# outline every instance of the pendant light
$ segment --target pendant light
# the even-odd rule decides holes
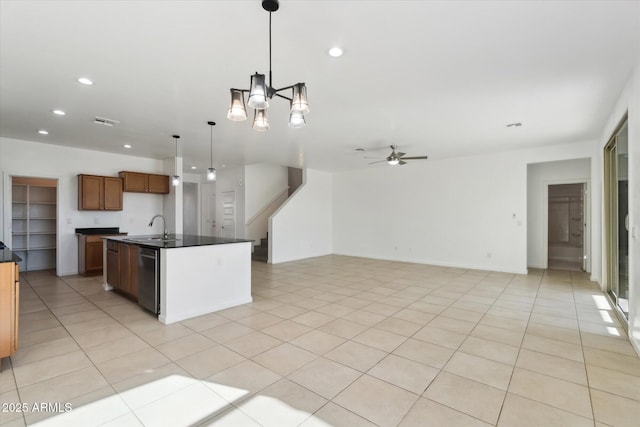
[[[269,123],[265,112],[269,107],[269,100],[275,96],[288,100],[290,104],[290,110],[289,127],[294,128],[304,127],[306,123],[304,115],[310,112],[307,96],[306,83],[299,83],[280,88],[273,87],[271,61],[272,57],[271,48],[271,14],[279,9],[279,0],[262,0],[262,8],[269,13],[269,80],[267,85],[266,75],[257,72],[250,77],[250,89],[231,89],[231,103],[226,117],[233,121],[243,121],[247,119],[247,115],[244,98],[244,94],[248,92],[248,106],[254,109],[253,129],[259,131],[265,131],[269,129]],[[285,96],[282,92],[291,90],[291,97]]]
[[[211,161],[210,162],[210,166],[207,170],[207,176],[206,176],[208,181],[215,181],[216,179],[216,171],[214,167],[213,169],[213,128],[216,124],[216,123],[212,121],[208,121],[210,122],[206,122],[210,125],[211,132],[210,130],[211,137],[210,142],[211,140],[210,147],[210,156]]]
[[[172,178],[172,184],[175,188],[176,187],[181,184],[180,183],[180,177],[178,174],[178,139],[181,137],[178,135],[174,135],[172,136],[175,140],[175,164],[174,166],[175,174]]]

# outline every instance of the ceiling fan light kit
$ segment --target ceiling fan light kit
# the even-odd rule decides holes
[[[388,164],[393,166],[398,165],[405,165],[407,162],[404,160],[421,160],[428,159],[428,156],[420,156],[404,157],[407,153],[400,152],[396,152],[397,146],[396,144],[389,146],[392,150],[391,154],[384,159],[377,161],[368,163],[371,164],[375,164],[383,162],[387,162]]]
[[[247,119],[247,114],[244,97],[244,93],[249,93],[246,105],[255,110],[252,129],[259,131],[265,131],[270,128],[266,112],[269,107],[269,100],[276,96],[288,100],[290,104],[289,128],[301,128],[307,124],[304,115],[310,112],[307,96],[306,83],[299,83],[281,88],[274,88],[272,80],[271,53],[271,13],[279,9],[279,0],[262,0],[262,8],[269,13],[269,81],[267,85],[265,74],[256,73],[251,76],[250,83],[250,89],[230,89],[231,95],[231,100],[227,115],[228,119],[234,121],[243,121]],[[280,92],[291,90],[291,97],[285,96]]]

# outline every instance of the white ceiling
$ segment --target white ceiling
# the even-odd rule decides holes
[[[355,147],[367,148],[366,156],[383,157],[390,150],[380,148],[394,143],[410,156],[427,154],[434,159],[600,138],[604,123],[640,55],[640,1],[373,1],[281,0],[280,10],[273,14],[273,75],[276,88],[306,81],[311,109],[305,129],[288,129],[288,102],[275,97],[268,112],[272,129],[264,134],[251,130],[251,121],[237,123],[226,119],[230,87],[248,88],[251,73],[268,71],[268,15],[257,1],[4,1],[0,1],[0,136],[162,159],[174,157],[173,133],[183,136],[185,172],[195,164],[200,172],[209,167],[209,119],[217,122],[214,132],[214,167],[264,162],[334,171],[371,167],[389,167],[384,163],[372,166]],[[92,124],[95,115],[118,120],[120,125],[108,127]],[[339,60],[326,55],[332,45],[341,45],[347,53]],[[97,82],[89,87],[75,82],[82,75]],[[68,113],[62,118],[50,113],[57,107]],[[505,128],[511,122],[522,122],[522,128]],[[38,129],[50,130],[47,136],[38,135]],[[129,151],[121,148],[126,142],[134,146]]]

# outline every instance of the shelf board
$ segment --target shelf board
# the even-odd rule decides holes
[[[54,201],[30,201],[29,204],[32,205],[56,205],[56,202]]]
[[[26,251],[31,251],[48,250],[54,250],[57,248],[54,246],[50,247],[36,247],[30,248]]]
[[[27,202],[25,201],[19,201],[13,200],[12,203],[15,204],[27,204]]]
[[[29,235],[55,235],[56,233],[56,231],[40,231],[36,232],[29,232]]]
[[[25,232],[12,232],[12,235],[15,236],[25,236],[29,233]]]
[[[28,219],[33,220],[54,220],[57,218],[53,217],[31,217]]]

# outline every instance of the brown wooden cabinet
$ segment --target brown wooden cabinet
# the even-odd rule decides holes
[[[120,272],[119,259],[118,244],[117,242],[108,240],[107,243],[107,283],[112,286],[116,289],[120,287]]]
[[[106,210],[119,211],[123,210],[123,186],[122,179],[118,177],[110,177],[81,174],[78,177],[78,210]]]
[[[117,292],[121,293],[130,298],[137,301],[138,297],[138,292],[139,252],[139,246],[115,241],[107,241],[107,283],[112,286]]]
[[[18,331],[19,309],[19,271],[18,264],[14,262],[0,263],[0,358],[11,356],[18,348]]]
[[[128,233],[118,233],[114,234],[108,234],[92,235],[78,234],[78,270],[79,274],[87,276],[94,275],[98,275],[103,273],[103,237],[107,235],[125,235]]]
[[[120,276],[118,290],[137,300],[138,296],[138,262],[139,246],[121,243],[118,245]]]
[[[169,194],[169,176],[165,175],[151,174],[125,171],[121,171],[119,175],[123,180],[123,187],[125,192],[153,193],[154,194]]]

